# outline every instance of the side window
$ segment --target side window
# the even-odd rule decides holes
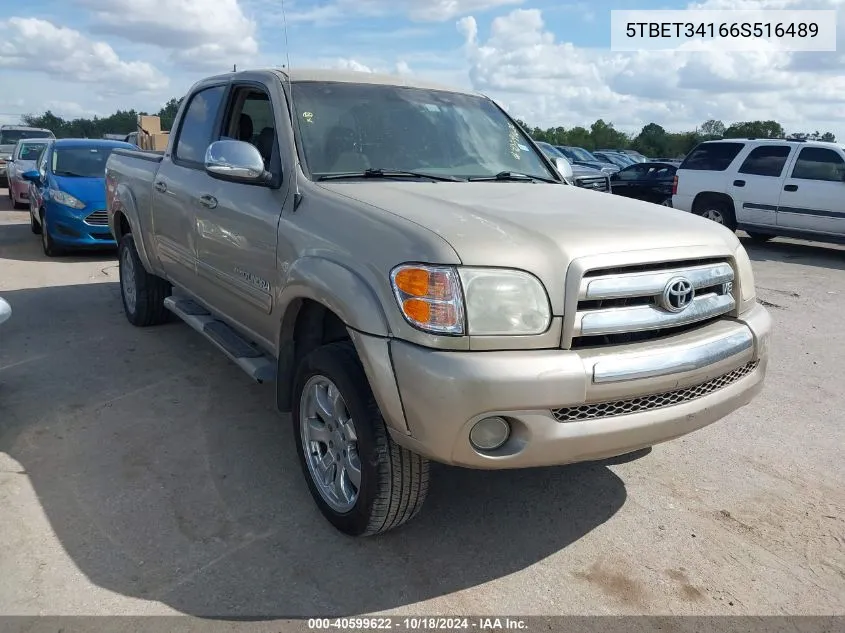
[[[618,179],[624,181],[632,181],[641,179],[645,177],[645,175],[649,168],[643,165],[636,165],[620,170],[618,173]]]
[[[739,173],[753,175],[776,177],[780,176],[791,150],[790,146],[784,145],[763,145],[752,150],[748,155],[739,170]]]
[[[681,165],[679,169],[694,170],[725,171],[744,146],[741,142],[707,142],[699,145],[688,155]]]
[[[805,147],[801,149],[791,175],[792,178],[825,181],[832,181],[841,182],[845,176],[845,161],[840,154],[830,149],[813,147]]]
[[[175,156],[177,160],[199,163],[203,163],[207,148],[211,141],[214,126],[221,101],[225,91],[225,86],[214,86],[198,92],[192,97],[181,123],[178,133],[178,139],[175,150]]]
[[[274,162],[274,154],[278,154],[275,125],[272,103],[267,93],[262,90],[251,87],[246,87],[234,90],[223,127],[223,137],[250,143],[258,149],[264,159],[265,169],[276,173],[280,170],[273,168]]]

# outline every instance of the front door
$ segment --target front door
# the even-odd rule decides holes
[[[742,225],[759,226],[775,226],[777,222],[777,214],[784,169],[794,148],[787,144],[763,144],[752,149],[742,163],[737,173],[731,177],[728,191],[735,203],[737,222]]]
[[[262,83],[245,81],[232,84],[220,133],[217,138],[230,138],[250,143],[256,147],[264,158],[265,168],[274,175],[268,185],[238,183],[217,179],[205,173],[202,185],[194,190],[200,199],[197,209],[197,269],[200,298],[258,340],[273,341],[279,325],[270,319],[277,282],[276,250],[278,225],[289,189],[287,182],[283,178],[278,138],[284,107],[278,94],[271,96]]]
[[[213,133],[226,90],[226,83],[205,88],[193,94],[177,130],[170,132],[177,135],[171,154],[164,157],[152,184],[153,233],[160,262],[168,278],[175,283],[189,288],[193,287],[196,276],[196,261],[197,257],[195,220],[198,208],[195,194],[204,184],[207,178],[204,168],[204,155]]]
[[[845,236],[845,158],[842,151],[823,147],[802,147],[788,178],[784,180],[780,198],[778,217],[778,225],[787,228]]]

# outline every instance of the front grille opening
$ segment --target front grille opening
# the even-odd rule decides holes
[[[648,341],[655,341],[702,328],[721,319],[724,315],[676,327],[636,332],[628,332],[616,334],[574,337],[570,348],[582,350],[594,347],[602,347],[610,345],[621,345],[638,343]]]
[[[551,410],[558,422],[576,422],[620,416],[669,407],[706,396],[735,383],[754,372],[759,365],[759,361],[752,361],[723,375],[694,386],[666,392],[621,400],[594,403]]]
[[[724,258],[708,258],[679,261],[671,261],[660,263],[655,262],[637,265],[632,265],[610,268],[591,270],[584,274],[585,278],[643,272],[657,272],[670,269],[691,267],[708,264],[721,264],[726,263]]]

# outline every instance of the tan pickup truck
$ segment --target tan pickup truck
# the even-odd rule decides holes
[[[349,535],[372,535],[399,526],[419,513],[429,485],[429,460],[476,469],[505,469],[565,464],[620,455],[675,438],[716,421],[748,403],[760,391],[766,370],[770,316],[757,302],[750,260],[734,233],[713,222],[661,206],[571,186],[565,163],[554,165],[508,115],[487,97],[420,81],[366,73],[268,70],[225,74],[198,81],[185,96],[164,153],[115,149],[106,166],[108,220],[119,245],[120,284],[126,316],[134,326],[152,326],[177,314],[258,381],[276,382],[278,409],[290,412],[303,472],[317,505],[332,524]]]

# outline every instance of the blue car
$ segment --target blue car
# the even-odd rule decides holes
[[[105,194],[105,164],[111,152],[116,148],[137,149],[134,145],[119,141],[87,139],[61,139],[49,142],[37,164],[37,168],[24,173],[21,177],[30,182],[30,204],[31,226],[33,233],[41,235],[44,253],[51,257],[69,250],[115,248],[116,243],[110,231],[107,220]]]

